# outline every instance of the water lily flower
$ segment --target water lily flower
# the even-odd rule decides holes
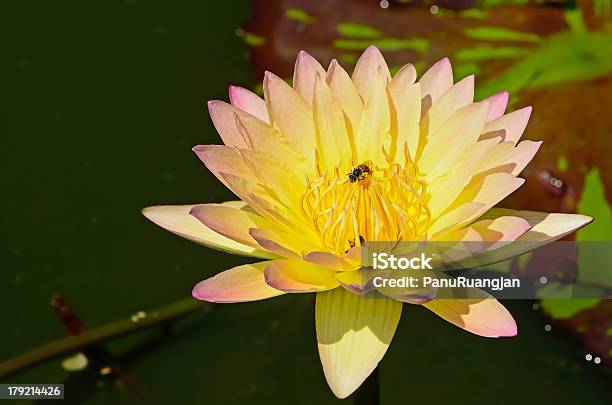
[[[481,264],[497,262],[565,236],[593,220],[584,215],[543,213],[494,208],[497,203],[524,184],[519,175],[535,154],[542,143],[520,139],[531,113],[530,106],[505,114],[509,93],[501,93],[475,103],[473,75],[454,83],[450,60],[442,58],[418,79],[414,67],[409,63],[392,76],[378,48],[370,47],[360,56],[351,77],[334,59],[326,70],[303,50],[297,57],[292,86],[268,71],[263,81],[264,99],[242,87],[229,87],[229,103],[215,100],[208,103],[209,112],[224,145],[202,145],[192,148],[210,171],[241,200],[215,204],[155,206],[142,210],[145,216],[163,228],[198,243],[227,252],[259,258],[264,261],[233,267],[195,285],[193,297],[214,303],[234,303],[265,299],[288,293],[316,292],[316,339],[325,377],[334,394],[342,399],[354,392],[380,362],[394,335],[404,303],[414,300],[384,295],[364,294],[359,288],[360,249],[364,241],[431,241],[466,240],[483,242],[479,250],[471,252]],[[476,335],[488,337],[514,336],[518,329],[512,315],[495,299],[489,296],[479,299],[435,299],[418,302],[440,317]],[[518,241],[503,246],[495,249],[498,241]]]

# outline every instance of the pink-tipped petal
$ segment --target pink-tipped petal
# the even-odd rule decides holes
[[[533,228],[519,239],[524,240],[534,241],[543,239],[550,240],[555,240],[567,235],[579,229],[593,221],[593,217],[577,214],[553,213],[545,213],[530,211],[517,211],[509,209],[493,208],[482,217],[485,218],[494,218],[506,215],[523,217]]]
[[[273,297],[284,294],[284,292],[275,289],[271,287],[265,282],[264,273],[264,268],[275,261],[268,261],[258,263],[239,266],[233,268],[222,272],[211,278],[199,282],[193,289],[192,294],[194,298],[205,301],[219,303],[231,303],[255,301]]]
[[[242,87],[234,86],[229,86],[229,96],[231,104],[236,107],[254,116],[265,123],[269,123],[269,118],[267,108],[264,100],[256,94],[249,90]]]
[[[443,58],[430,67],[423,75],[419,81],[423,100],[423,109],[422,114],[425,114],[435,101],[447,90],[453,85],[453,76],[451,64],[448,58]]]
[[[207,103],[210,116],[216,129],[225,145],[233,147],[243,148],[248,147],[244,139],[241,135],[237,127],[236,122],[235,109],[228,103],[218,100],[212,100]]]
[[[384,58],[380,51],[377,47],[372,45],[367,48],[360,57],[357,62],[352,76],[352,80],[359,93],[364,101],[369,98],[373,84],[372,79],[380,68],[385,79],[386,80],[391,80],[391,78],[388,67]]]
[[[500,117],[504,114],[508,102],[509,96],[509,92],[502,92],[491,96],[486,99],[490,104],[491,106],[487,120],[489,122],[496,119]]]
[[[145,208],[142,212],[144,216],[159,226],[175,234],[197,243],[216,249],[235,254],[265,258],[270,258],[275,256],[267,252],[236,241],[218,233],[203,224],[189,214],[194,205],[183,205],[181,206],[154,206]]]
[[[494,263],[509,259],[520,255],[559,239],[589,224],[594,219],[588,216],[577,214],[547,213],[528,211],[518,211],[509,209],[493,208],[482,215],[481,219],[494,219],[499,217],[508,216],[520,217],[526,220],[529,224],[532,227],[516,239],[516,243],[506,244],[494,251],[495,257],[489,263]]]
[[[455,325],[477,335],[485,337],[508,337],[517,335],[517,326],[515,320],[505,307],[494,298],[489,297],[481,299],[437,299],[424,304],[423,305],[442,318]]]
[[[294,68],[293,81],[293,87],[308,103],[312,103],[315,80],[318,74],[325,78],[326,74],[325,71],[318,61],[306,52],[302,50],[298,54]]]

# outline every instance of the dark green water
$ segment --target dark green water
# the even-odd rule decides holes
[[[248,2],[201,2],[121,1],[90,2],[8,1],[2,4],[3,87],[2,162],[3,195],[0,238],[0,315],[1,319],[0,360],[65,335],[48,305],[52,294],[61,293],[89,327],[98,326],[141,310],[158,307],[189,295],[195,282],[246,260],[203,248],[162,231],[140,215],[140,208],[154,204],[222,201],[233,198],[200,163],[190,149],[195,144],[220,143],[205,109],[205,100],[225,98],[228,83],[250,86],[253,79],[245,45],[234,31],[249,19]],[[13,378],[9,382],[66,382],[67,403],[128,403],[146,398],[155,403],[270,403],[323,404],[337,401],[325,383],[315,347],[313,295],[290,295],[258,303],[215,306],[211,313],[183,323],[177,335],[142,348],[119,360],[125,374],[118,384],[91,375],[71,376],[54,361]],[[609,375],[584,359],[584,352],[573,338],[560,331],[544,332],[545,319],[526,302],[509,303],[519,325],[520,336],[509,340],[486,340],[461,331],[421,308],[406,306],[398,332],[381,366],[382,402],[386,404],[423,403],[609,403]],[[108,347],[114,353],[138,346],[148,335],[123,340]]]

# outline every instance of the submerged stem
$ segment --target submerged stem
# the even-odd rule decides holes
[[[134,333],[170,322],[209,307],[205,304],[190,297],[175,302],[164,307],[149,312],[144,315],[124,319],[86,331],[80,335],[66,337],[47,344],[20,355],[7,360],[0,363],[0,379],[9,377],[21,371],[52,359],[78,352],[87,347],[105,342],[116,338]]]

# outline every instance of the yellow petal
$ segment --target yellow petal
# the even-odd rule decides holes
[[[352,140],[346,126],[344,114],[341,107],[334,97],[330,89],[322,76],[318,75],[315,81],[314,100],[313,107],[317,138],[317,148],[323,164],[323,169],[330,175],[332,175],[334,168],[343,162],[345,163],[349,162],[352,154],[351,149],[351,144]]]
[[[421,93],[420,84],[405,84],[408,80],[407,74],[402,76],[406,78],[406,82],[403,82],[398,79],[399,72],[391,82],[389,87],[393,110],[391,124],[391,133],[394,138],[394,142],[390,151],[392,158],[403,152],[404,145],[407,145],[411,159],[415,162],[419,143],[419,125],[421,114]]]
[[[256,94],[249,90],[238,86],[229,86],[229,97],[232,105],[254,116],[263,122],[269,123],[269,117],[266,105],[264,100]]]
[[[263,84],[265,97],[272,124],[276,126],[299,153],[309,161],[314,163],[315,135],[311,109],[307,102],[292,88],[284,81],[270,72],[266,72]]]
[[[497,143],[498,139],[490,139],[475,143],[467,148],[458,157],[449,173],[432,181],[427,190],[431,197],[428,203],[428,205],[432,218],[437,218],[457,197],[470,181],[476,170],[489,152]]]
[[[458,229],[477,218],[485,212],[487,208],[487,205],[479,202],[467,202],[441,215],[438,219],[433,222],[428,230],[429,239],[434,240],[448,232]]]
[[[324,291],[336,288],[339,284],[334,277],[335,271],[300,260],[274,260],[265,268],[265,277],[266,283],[276,289],[283,291],[292,293],[301,292],[309,292]]]
[[[386,92],[387,78],[382,70],[377,70],[370,79],[371,85],[371,91],[367,98],[364,112],[356,140],[359,163],[362,163],[368,160],[372,160],[376,166],[384,166],[386,161],[382,152],[382,147],[386,142],[390,141],[390,112],[387,91]]]
[[[236,126],[246,145],[243,149],[252,149],[261,151],[287,165],[289,165],[293,168],[293,172],[301,177],[311,169],[311,164],[302,156],[298,153],[288,141],[286,137],[275,128],[266,124],[250,115],[237,111],[235,114]]]
[[[516,145],[512,141],[503,142],[495,146],[478,169],[478,173],[484,173],[488,174],[496,172],[506,172],[517,176],[533,158],[542,144],[542,141],[536,142],[525,140]]]
[[[332,60],[329,66],[326,79],[333,94],[340,104],[343,110],[347,116],[351,125],[351,129],[353,133],[357,130],[361,121],[361,117],[363,112],[363,103],[359,94],[353,83],[345,70],[340,66],[336,60]]]
[[[240,150],[239,152],[244,159],[246,164],[250,167],[253,174],[259,181],[260,185],[267,190],[269,195],[279,202],[286,205],[297,209],[301,195],[306,187],[303,178],[298,178],[289,163],[282,162],[279,158],[273,156],[266,152],[258,150]]]
[[[428,247],[435,255],[432,266],[434,269],[439,268],[443,268],[446,270],[450,268],[464,268],[475,267],[473,256],[484,250],[486,246],[480,233],[469,226],[464,228],[441,234],[434,239],[443,243],[434,243]]]
[[[254,212],[250,211],[248,206],[237,208],[220,204],[201,204],[193,206],[189,213],[203,224],[209,228],[220,234],[243,244],[258,248],[257,242],[253,239],[249,233],[249,228],[269,228],[275,226],[267,220]]]
[[[391,81],[391,87],[399,89],[402,87],[410,85],[414,83],[416,79],[417,75],[415,68],[412,64],[407,64],[402,66],[393,77]]]
[[[297,213],[294,209],[290,209],[285,205],[262,194],[255,192],[249,192],[245,200],[252,207],[256,209],[258,213],[274,222],[278,223],[283,230],[290,232],[294,232],[296,228],[302,231],[302,237],[307,238],[318,238],[311,227],[305,222],[303,217]]]
[[[516,322],[506,308],[495,299],[489,296],[488,298],[478,299],[437,299],[424,304],[423,305],[436,314],[447,321],[474,334],[485,337],[500,337],[515,336],[517,332]]]
[[[313,263],[339,271],[348,271],[355,270],[359,268],[359,264],[353,261],[346,257],[341,257],[335,254],[327,252],[319,251],[312,251],[304,255],[304,260]]]
[[[357,270],[358,271],[345,271],[337,272],[335,275],[336,280],[349,292],[361,295],[366,294],[376,289],[373,285],[372,278],[378,274],[378,272]]]
[[[313,97],[313,92],[316,76],[320,75],[325,78],[326,73],[325,71],[318,61],[306,52],[302,50],[298,54],[294,68],[293,81],[293,87],[308,103],[312,103]]]
[[[433,133],[443,125],[445,121],[449,119],[457,110],[472,103],[474,95],[474,75],[469,75],[448,89],[440,97],[432,106],[429,110],[425,118],[426,122],[425,125],[428,125],[428,133]]]
[[[192,148],[192,149],[209,170],[228,188],[242,199],[244,194],[240,190],[228,183],[222,173],[230,174],[241,178],[251,183],[255,183],[256,179],[242,157],[236,149],[221,145],[198,145]]]
[[[313,231],[305,222],[302,216],[298,215],[294,209],[288,209],[286,205],[271,196],[268,192],[257,185],[242,178],[231,174],[221,172],[221,176],[228,185],[229,188],[233,191],[244,201],[260,215],[285,230],[293,230],[297,228],[301,229],[305,237],[310,237],[315,238]]]
[[[189,214],[194,205],[184,205],[180,206],[154,206],[143,209],[143,215],[156,224],[165,229],[175,234],[200,244],[216,249],[235,254],[265,258],[273,258],[275,255],[233,240],[216,232],[209,228]]]
[[[453,203],[450,208],[455,207],[469,201],[473,201],[483,203],[489,208],[494,206],[520,187],[525,181],[524,179],[515,177],[512,174],[501,172],[488,175],[481,175],[475,176],[467,187],[463,190],[459,196]]]
[[[269,229],[264,229],[252,228],[248,231],[250,235],[263,249],[285,258],[302,259],[293,243],[286,243],[286,240],[277,233],[268,228]]]
[[[329,386],[338,398],[345,398],[355,391],[376,367],[384,355],[392,339],[401,315],[402,304],[392,299],[373,294],[362,296],[350,293],[341,287],[330,291],[317,293],[315,318],[316,316],[317,343],[324,373]]]
[[[449,171],[457,156],[462,152],[470,145],[476,143],[485,123],[489,108],[488,103],[482,102],[480,103],[474,103],[460,109],[453,114],[440,129],[430,134],[421,156],[418,162],[419,169],[426,177],[428,181]]]
[[[352,80],[359,93],[364,101],[368,99],[374,84],[372,80],[379,70],[383,76],[385,80],[391,80],[391,78],[388,67],[384,58],[379,49],[372,45],[365,50],[358,60],[353,71]]]
[[[194,298],[210,302],[221,303],[230,303],[254,301],[274,297],[285,293],[275,289],[265,283],[264,274],[264,268],[274,261],[267,261],[258,263],[239,266],[233,268],[222,272],[211,278],[199,282],[193,289],[192,294]]]
[[[527,107],[502,116],[492,121],[487,123],[480,138],[485,139],[493,137],[501,136],[504,141],[510,141],[516,144],[522,135],[527,125],[533,107]]]
[[[484,241],[488,242],[489,247],[494,248],[501,245],[500,242],[514,241],[520,236],[527,232],[531,227],[528,221],[523,218],[515,216],[503,216],[492,219],[487,219],[473,223],[470,227],[479,233],[482,237]]]

